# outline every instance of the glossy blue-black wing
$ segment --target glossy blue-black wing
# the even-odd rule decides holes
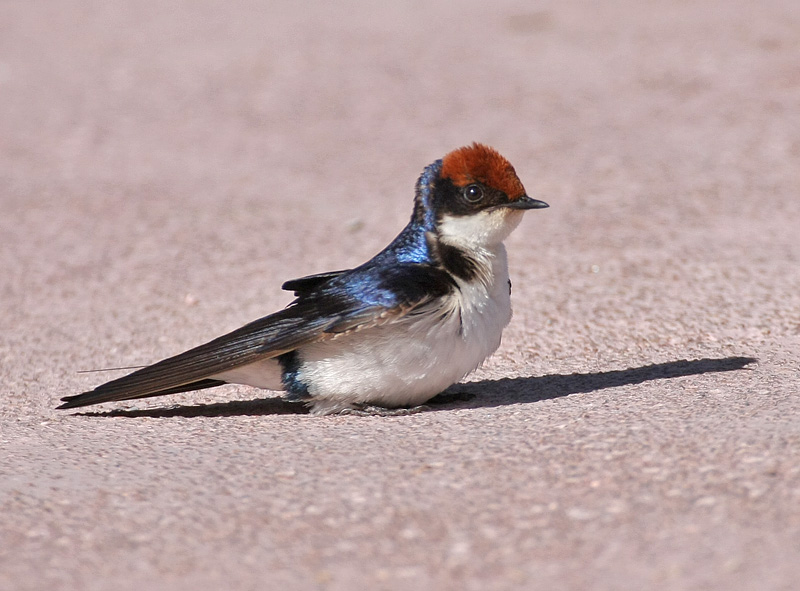
[[[295,296],[299,296],[305,293],[311,292],[319,288],[332,279],[350,271],[348,270],[321,273],[307,276],[286,281],[282,284],[281,289],[287,291],[293,291]]]
[[[284,310],[262,318],[204,344],[77,395],[64,397],[60,410],[119,400],[135,399],[215,386],[224,383],[212,377],[226,371],[265,359],[274,358],[309,343],[349,331],[394,321],[404,316],[410,311],[445,293],[447,278],[439,275],[442,271],[426,267],[413,269],[400,267],[376,276],[368,269],[347,278],[341,273],[319,284],[316,290],[306,291]]]

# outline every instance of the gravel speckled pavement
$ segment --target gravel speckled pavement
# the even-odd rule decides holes
[[[0,8],[0,590],[412,589],[791,590],[800,579],[800,14],[797,1],[589,2],[330,3],[185,1],[99,1],[1,2]],[[233,387],[72,412],[54,411],[58,400],[119,374],[79,371],[149,363],[204,341],[285,305],[291,296],[278,288],[287,278],[359,264],[392,239],[410,216],[413,184],[424,165],[473,139],[493,145],[514,164],[529,193],[552,206],[530,214],[508,242],[516,314],[495,357],[430,411],[405,417],[311,417],[265,391]]]

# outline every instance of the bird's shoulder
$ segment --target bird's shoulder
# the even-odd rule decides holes
[[[287,282],[283,285],[295,291],[297,298],[295,302],[300,308],[307,304],[324,309],[323,302],[328,302],[335,307],[376,307],[389,308],[411,305],[434,298],[448,295],[455,287],[453,276],[437,265],[413,262],[397,262],[390,264],[371,261],[361,266],[350,270],[314,275]]]

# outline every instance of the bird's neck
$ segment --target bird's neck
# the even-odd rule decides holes
[[[413,263],[418,264],[429,264],[443,268],[458,280],[466,282],[479,281],[487,285],[492,282],[494,263],[499,258],[505,261],[505,252],[502,242],[491,246],[449,239],[434,228],[430,230],[413,218],[396,238],[377,256],[383,264]]]

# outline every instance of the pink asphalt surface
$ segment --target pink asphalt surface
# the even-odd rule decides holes
[[[406,589],[675,589],[751,590],[798,589],[800,566],[800,6],[795,2],[627,2],[310,3],[274,2],[0,2],[0,590]],[[407,223],[415,178],[427,163],[475,139],[493,145],[514,164],[530,195],[551,203],[551,209],[531,212],[508,242],[516,312],[499,351],[449,402],[408,417],[311,417],[267,391],[235,387],[70,412],[53,410],[59,400],[120,374],[77,371],[149,363],[210,339],[289,303],[279,283],[296,276],[357,265],[382,248]]]

